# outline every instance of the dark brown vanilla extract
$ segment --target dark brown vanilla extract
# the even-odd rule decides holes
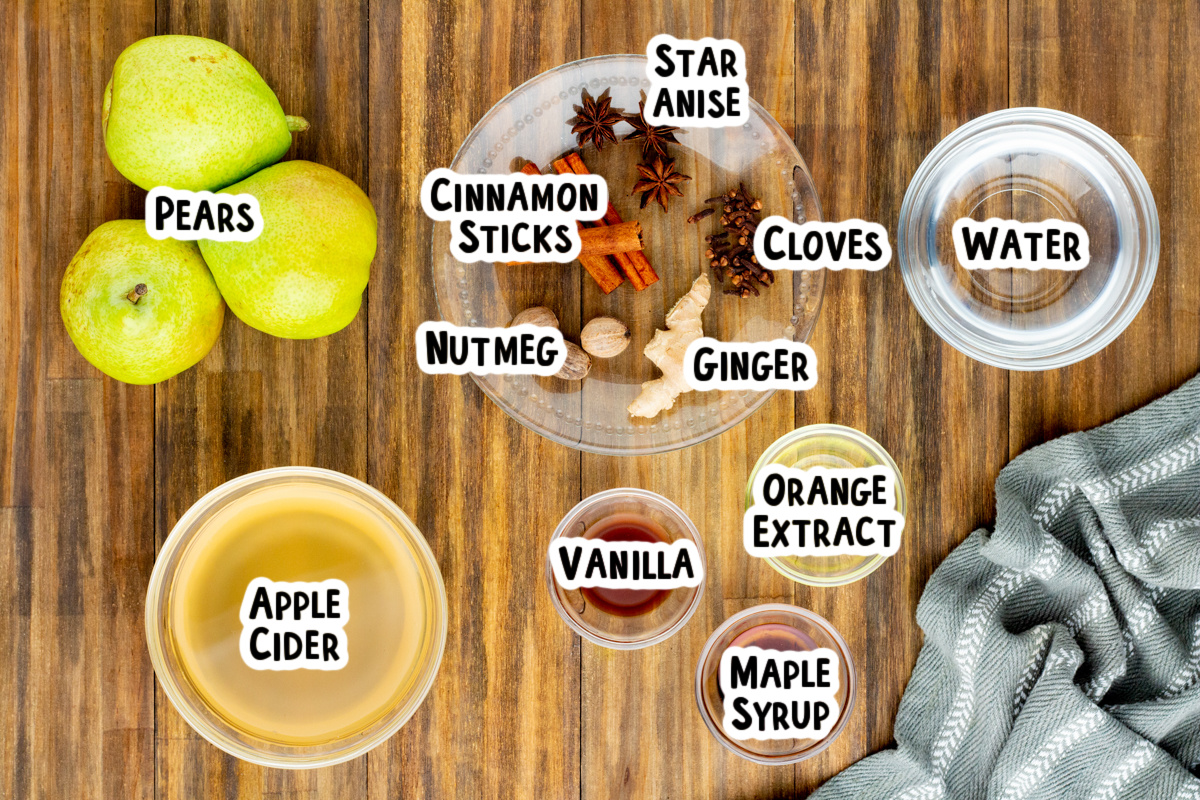
[[[640,616],[652,612],[664,602],[673,590],[655,589],[618,589],[598,587],[590,587],[579,589],[586,601],[600,611],[617,616],[626,617]],[[592,525],[584,534],[585,538],[609,541],[658,542],[669,542],[667,534],[658,524],[643,516],[631,513],[618,513],[605,518]]]

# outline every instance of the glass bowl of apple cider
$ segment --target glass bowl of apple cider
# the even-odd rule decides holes
[[[146,604],[146,630],[153,667],[171,704],[203,738],[239,758],[272,767],[303,768],[329,765],[354,758],[387,739],[409,719],[429,691],[439,667],[447,634],[447,600],[439,568],[421,532],[386,496],[354,478],[324,469],[290,467],[255,472],[227,482],[203,497],[183,515],[164,544],[151,575]]]
[[[670,589],[564,588],[557,583],[549,553],[545,573],[551,600],[557,612],[576,633],[596,644],[615,649],[635,649],[649,646],[668,639],[684,626],[698,608],[703,592],[703,580],[696,586],[680,586]],[[701,562],[698,566],[701,576],[706,572],[703,549],[696,527],[683,511],[671,501],[657,494],[639,489],[617,488],[590,496],[579,503],[561,521],[551,541],[564,537],[579,537],[612,541],[672,543],[682,539],[690,540],[695,546]]]

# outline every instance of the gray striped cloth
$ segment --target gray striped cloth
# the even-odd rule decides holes
[[[1200,781],[1193,775],[1200,757],[1200,383],[1199,376],[1167,396],[1102,428],[1068,435],[1024,453],[1003,469],[997,482],[996,532],[976,531],[945,560],[930,579],[916,613],[926,638],[893,726],[898,747],[867,757],[822,785],[813,800],[877,798],[1035,800],[1087,798],[1200,799]],[[863,686],[860,702],[872,702],[871,686]]]

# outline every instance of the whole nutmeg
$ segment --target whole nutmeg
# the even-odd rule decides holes
[[[541,306],[534,306],[526,309],[515,316],[510,323],[508,327],[512,327],[521,324],[531,324],[539,326],[557,328],[559,327],[559,321],[555,314],[548,308]]]
[[[625,324],[614,318],[605,316],[601,316],[590,320],[582,330],[580,339],[583,349],[592,355],[601,358],[610,358],[619,354],[627,348],[631,339],[631,333]]]
[[[590,372],[591,361],[588,355],[577,345],[569,341],[564,341],[567,354],[566,359],[562,367],[554,376],[566,380],[581,380]]]

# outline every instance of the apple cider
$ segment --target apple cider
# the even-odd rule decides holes
[[[214,712],[239,731],[287,746],[306,747],[345,738],[369,727],[407,697],[419,677],[421,654],[431,615],[419,565],[419,557],[391,520],[338,489],[309,483],[267,485],[233,500],[210,517],[181,558],[169,602],[169,642],[188,682]]]

